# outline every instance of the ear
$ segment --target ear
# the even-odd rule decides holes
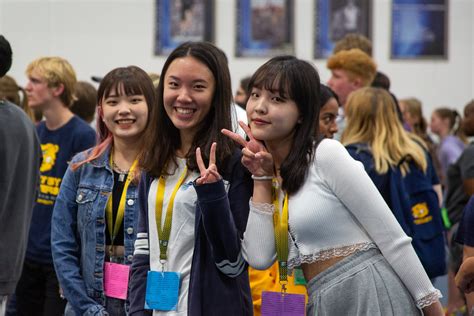
[[[97,111],[99,118],[103,120],[103,109],[101,105],[100,104],[97,108]]]
[[[53,96],[58,97],[64,92],[64,84],[60,83],[58,86],[54,87],[51,88],[51,89]]]
[[[361,77],[357,77],[359,76],[355,77],[353,81],[353,85],[358,89],[358,88],[362,88],[363,87],[363,83]]]

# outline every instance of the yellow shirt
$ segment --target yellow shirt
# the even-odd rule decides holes
[[[281,286],[279,282],[278,262],[275,262],[269,269],[265,270],[257,270],[249,267],[249,276],[252,298],[253,303],[254,315],[257,316],[261,315],[261,297],[262,291],[266,291],[281,292]],[[305,285],[295,285],[295,277],[293,272],[293,276],[288,276],[287,293],[296,294],[305,294],[305,305],[308,301],[307,293]]]

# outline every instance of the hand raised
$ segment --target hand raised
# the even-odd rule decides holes
[[[199,168],[200,173],[200,177],[196,181],[197,184],[200,185],[208,183],[213,183],[218,181],[222,178],[218,172],[217,167],[215,163],[216,159],[216,149],[217,145],[215,142],[211,145],[209,161],[209,165],[206,169],[204,162],[202,158],[201,151],[199,147],[196,150],[196,158],[197,164]]]
[[[239,120],[239,124],[248,136],[250,140],[246,141],[243,137],[236,133],[225,129],[221,131],[222,133],[241,145],[243,147],[242,152],[242,163],[252,174],[256,176],[260,176],[273,175],[273,160],[272,156],[266,149],[262,142],[256,139],[251,132],[250,128],[244,123]]]

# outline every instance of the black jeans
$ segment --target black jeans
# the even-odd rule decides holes
[[[54,268],[53,264],[42,264],[29,261],[25,259],[21,276],[16,289],[16,295],[17,315],[22,316],[39,315],[50,316],[63,315],[66,303],[66,300],[60,298],[59,291],[59,285]]]

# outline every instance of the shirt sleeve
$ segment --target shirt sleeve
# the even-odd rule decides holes
[[[472,143],[470,146],[466,148],[460,158],[459,164],[460,166],[461,172],[461,176],[463,180],[474,178],[474,146]]]
[[[264,270],[270,267],[275,262],[276,258],[275,237],[274,233],[273,218],[274,208],[272,204],[262,203],[254,203],[251,199],[250,204],[250,210],[247,225],[242,244],[242,251],[244,259],[248,262],[251,267],[258,270]]]
[[[420,308],[430,305],[438,299],[440,292],[433,287],[416,254],[411,244],[411,239],[405,234],[394,216],[361,164],[350,157],[348,153],[340,143],[332,140],[324,140],[318,147],[316,153],[316,168],[323,179],[335,194],[355,217],[378,247],[384,256],[405,285]]]

